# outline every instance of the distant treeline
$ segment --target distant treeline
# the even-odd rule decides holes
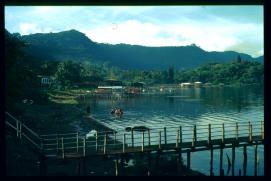
[[[35,59],[24,52],[23,49],[27,45],[19,39],[15,34],[11,34],[6,31],[5,34],[6,71],[6,90],[8,102],[18,100],[20,100],[25,97],[36,97],[40,100],[47,98],[37,88],[40,84],[40,79],[38,75],[55,77],[63,87],[68,87],[72,86],[76,83],[88,82],[97,83],[107,79],[113,79],[122,81],[124,84],[128,85],[132,82],[144,82],[148,85],[173,83],[190,82],[200,81],[204,83],[208,82],[216,84],[220,83],[229,84],[241,84],[263,83],[264,70],[264,66],[262,63],[245,61],[238,57],[230,63],[221,64],[215,63],[206,64],[194,69],[179,70],[175,70],[173,66],[169,67],[165,67],[164,71],[158,70],[150,70],[146,71],[142,70],[125,70],[115,67],[110,67],[108,63],[98,64],[91,60],[83,62],[77,62],[70,60],[64,60],[60,62],[54,61],[43,61]]]

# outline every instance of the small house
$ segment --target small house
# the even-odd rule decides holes
[[[202,82],[196,81],[198,82],[194,82],[194,87],[201,87],[202,86]]]
[[[188,82],[186,83],[182,83],[180,84],[182,88],[183,87],[192,87],[194,85]]]

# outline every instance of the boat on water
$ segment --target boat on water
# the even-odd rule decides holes
[[[97,133],[97,131],[95,130],[91,130],[90,132],[86,134],[86,137],[87,139],[91,137],[95,137]]]

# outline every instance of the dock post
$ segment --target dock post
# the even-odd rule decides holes
[[[247,149],[246,145],[244,145],[244,149],[243,154],[244,158],[243,167],[243,176],[246,176],[247,164]]]
[[[190,158],[191,154],[189,149],[187,152],[187,168],[190,169]]]
[[[106,150],[107,140],[107,133],[105,133],[104,138],[104,151],[103,149],[104,153],[105,154],[106,154]]]
[[[125,149],[126,139],[126,134],[124,132],[123,137],[123,153],[125,153]]]
[[[19,137],[19,122],[20,121],[16,120],[16,129],[17,137]]]
[[[257,146],[258,148],[257,142],[255,146],[254,144],[255,153],[254,158],[254,176],[257,176]]]
[[[65,158],[64,147],[64,138],[63,137],[61,138],[62,142],[62,158],[64,159]]]
[[[179,146],[179,142],[180,134],[180,130],[178,128],[176,136],[176,148],[180,147]]]
[[[209,124],[208,127],[208,144],[211,145],[211,124]]]
[[[114,131],[114,144],[116,144],[116,131]]]
[[[79,144],[79,133],[77,131],[76,141],[77,139],[76,143],[77,141],[77,152],[78,154]]]
[[[125,170],[124,167],[125,169],[124,164],[124,157],[122,153],[121,155],[120,163],[121,169],[121,175],[124,176],[125,174]]]
[[[58,134],[56,134],[56,149],[58,153],[59,151],[59,141]]]
[[[83,155],[85,158],[86,146],[86,137],[84,137],[83,140]]]
[[[193,130],[194,134],[194,139],[196,143],[197,141],[197,129],[195,124],[194,127],[194,132]]]
[[[115,175],[118,176],[119,175],[118,166],[118,159],[116,159],[115,162]]]
[[[147,153],[148,159],[148,170],[147,175],[150,176],[151,174],[151,161],[152,163],[151,157],[151,153],[149,152]]]
[[[222,174],[223,166],[223,147],[224,146],[220,145],[220,176],[224,175]]]
[[[213,147],[211,144],[210,155],[211,153],[210,166],[210,176],[213,176]]]
[[[22,123],[19,123],[19,138],[22,139]]]
[[[80,164],[81,160],[82,159],[78,159],[78,164],[77,168],[78,172],[78,176],[80,176],[81,168],[81,162]]]
[[[159,131],[159,149],[161,149],[161,131]]]
[[[182,144],[182,126],[179,127],[180,139],[180,144]]]
[[[96,153],[98,150],[98,130],[95,135],[96,139]]]
[[[179,144],[180,149],[179,150],[179,156],[181,161],[182,157],[182,126],[179,127],[179,131],[180,139],[179,137],[180,146]]]
[[[142,153],[144,150],[144,130],[142,133]]]
[[[232,176],[234,176],[235,160],[235,145],[236,144],[232,143]]]
[[[40,138],[40,145],[41,151],[44,155],[44,147],[43,142],[43,138]]]
[[[239,139],[239,127],[237,122],[236,124],[236,140],[238,143]]]
[[[132,147],[134,147],[134,133],[132,128],[131,130],[131,137]]]
[[[248,123],[248,140],[250,143],[250,120]]]
[[[250,130],[249,141],[251,144],[252,140],[252,124],[250,124]]]
[[[148,146],[152,145],[151,144],[150,129],[148,129]]]
[[[265,122],[261,121],[261,137],[263,141],[264,139],[264,123]]]
[[[222,144],[224,144],[225,138],[225,126],[223,122],[222,124]]]
[[[167,143],[167,138],[166,127],[164,127],[164,140],[165,146]]]
[[[192,137],[192,148],[196,147],[195,146],[196,136],[196,125],[194,125]]]

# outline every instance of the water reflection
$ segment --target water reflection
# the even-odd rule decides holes
[[[123,129],[126,127],[141,126],[143,125],[151,128],[156,127],[173,126],[186,124],[191,125],[205,123],[218,123],[237,122],[258,121],[263,120],[264,115],[263,112],[263,87],[257,86],[247,86],[245,87],[191,88],[187,88],[176,90],[173,95],[162,95],[140,96],[133,98],[124,98],[119,100],[101,99],[92,99],[87,101],[86,104],[90,105],[93,116],[100,120],[108,126],[114,129]],[[209,174],[209,169],[201,166],[209,162],[209,157],[210,153],[208,151],[193,153],[191,168],[201,171],[206,174]],[[110,114],[111,107],[121,107],[124,111],[124,115],[120,120]],[[241,151],[236,148],[236,158],[241,158],[235,162],[236,171],[235,175],[238,175],[239,168],[242,166]],[[219,159],[215,159],[218,153],[214,150],[214,174],[219,175]],[[77,130],[83,130],[87,132],[91,126],[86,123],[78,125],[82,127],[79,129],[77,125]],[[247,175],[253,175],[253,166],[248,166]],[[258,153],[262,159],[263,157],[263,145]],[[226,166],[227,160],[224,160],[223,168],[226,170]],[[253,155],[252,151],[248,147],[248,153]],[[260,168],[263,168],[263,159],[260,163]],[[248,159],[248,164],[253,165],[252,161]],[[225,150],[224,154],[228,153],[230,156],[230,151]],[[263,175],[263,171],[259,171],[259,175]],[[225,154],[223,159],[226,159]],[[249,158],[253,160],[252,156]]]

